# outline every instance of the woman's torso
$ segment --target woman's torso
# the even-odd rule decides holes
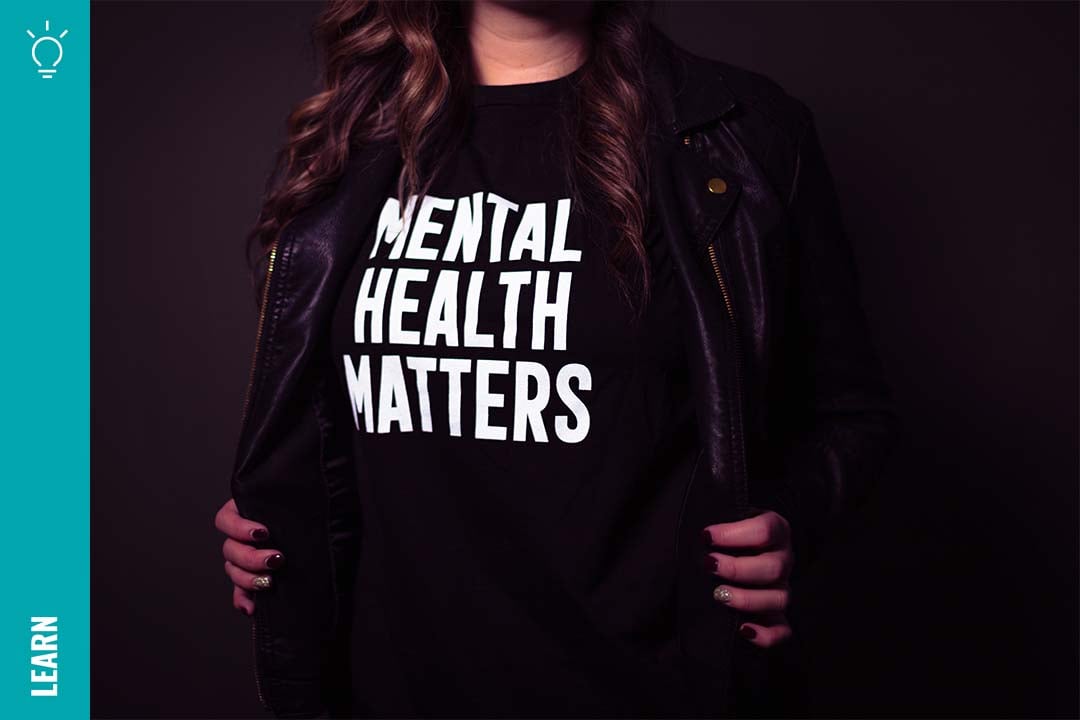
[[[680,679],[667,659],[673,648],[674,536],[696,445],[676,296],[664,244],[651,232],[646,239],[653,281],[650,301],[639,319],[622,297],[606,255],[612,229],[585,221],[571,205],[555,137],[576,74],[540,84],[475,87],[473,123],[465,143],[437,174],[429,194],[436,199],[424,233],[394,241],[392,230],[376,244],[377,227],[367,230],[333,316],[331,346],[341,410],[355,421],[353,436],[363,517],[355,650],[357,697],[376,715],[680,713]],[[460,205],[483,214],[479,234]]]

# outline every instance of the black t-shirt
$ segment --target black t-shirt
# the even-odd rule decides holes
[[[685,693],[671,659],[676,647],[673,604],[676,526],[696,447],[676,292],[662,238],[647,237],[653,282],[651,300],[636,320],[605,258],[613,238],[609,227],[587,220],[573,207],[561,162],[559,128],[581,71],[554,80],[509,86],[473,86],[473,118],[463,147],[448,157],[423,202],[408,201],[403,222],[392,190],[385,197],[377,226],[368,230],[334,313],[331,344],[343,412],[352,420],[363,521],[354,648],[356,700],[373,715],[493,716],[675,714],[685,712]]]

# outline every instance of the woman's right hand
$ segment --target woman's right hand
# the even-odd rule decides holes
[[[268,539],[269,533],[265,526],[244,518],[239,514],[234,499],[229,499],[215,515],[215,527],[227,536],[222,547],[225,564],[225,572],[233,583],[233,606],[248,616],[254,612],[254,593],[269,586],[272,580],[268,572],[282,566],[284,559],[279,551],[272,549],[256,549],[251,543]]]

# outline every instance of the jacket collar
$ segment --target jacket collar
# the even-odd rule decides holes
[[[691,128],[706,124],[727,114],[736,106],[736,99],[716,66],[709,60],[692,54],[677,45],[654,24],[650,24],[651,47],[646,64],[646,74],[654,93],[654,100],[659,118],[667,130],[678,135]]]

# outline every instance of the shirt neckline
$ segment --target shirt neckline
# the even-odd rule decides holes
[[[583,65],[566,75],[548,80],[534,82],[503,85],[487,85],[475,83],[472,86],[472,101],[474,106],[537,104],[556,104],[565,99],[571,94],[582,74]]]

